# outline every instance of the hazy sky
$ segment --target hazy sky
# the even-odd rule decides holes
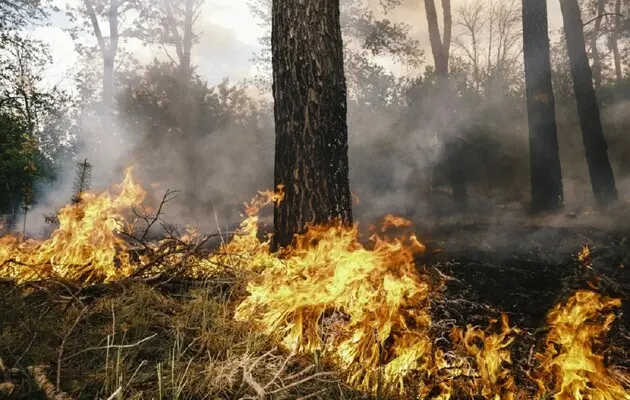
[[[212,83],[217,83],[224,77],[229,77],[234,81],[251,76],[253,72],[250,61],[252,54],[259,50],[257,39],[263,33],[249,10],[246,0],[207,0],[198,27],[203,33],[200,43],[195,49],[195,60],[199,67],[199,72]],[[77,61],[73,43],[69,35],[61,29],[67,22],[63,12],[53,17],[52,26],[37,28],[33,33],[33,37],[41,39],[50,44],[53,51],[54,67],[48,71],[47,80],[53,84],[61,83],[68,87],[72,84],[71,75]],[[390,17],[394,19],[402,19],[414,27],[412,34],[428,49],[429,44],[422,0],[406,0],[404,8]],[[548,0],[549,8],[550,29],[554,30],[562,26],[558,0]],[[148,60],[163,53],[156,47],[143,47],[139,45],[131,49],[138,58]],[[55,0],[63,11],[68,0]],[[467,0],[453,0],[454,8]],[[82,0],[69,0],[73,2]],[[427,57],[427,62],[432,61]]]

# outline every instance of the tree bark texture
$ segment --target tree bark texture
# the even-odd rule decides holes
[[[344,74],[339,7],[339,0],[274,0],[272,10],[272,54],[274,111],[276,136],[274,184],[276,188],[283,185],[284,199],[276,204],[274,211],[274,239],[272,245],[273,250],[291,245],[295,234],[303,233],[309,224],[326,224],[336,221],[345,225],[352,225],[351,197],[349,183],[346,87]]]
[[[563,198],[563,190],[555,112],[555,102],[552,87],[546,0],[522,0],[523,24],[523,46],[529,133],[531,193],[531,208],[533,212],[551,211],[562,206]]]
[[[578,112],[589,173],[595,199],[599,206],[605,206],[617,200],[617,192],[613,173],[607,152],[607,144],[603,132],[600,114],[592,79],[592,73],[587,56],[580,9],[577,0],[560,0],[569,59],[570,69],[573,80]]]

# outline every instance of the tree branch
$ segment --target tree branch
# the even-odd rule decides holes
[[[88,12],[89,18],[93,27],[94,33],[98,43],[100,49],[103,55],[105,55],[107,51],[107,47],[102,33],[94,7],[92,0],[84,0],[84,4],[85,4]]]

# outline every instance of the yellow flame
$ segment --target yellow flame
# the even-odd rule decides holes
[[[48,240],[42,241],[30,240],[22,241],[17,237],[11,235],[0,238],[0,275],[13,277],[20,281],[55,277],[86,282],[91,282],[95,280],[106,281],[129,275],[132,269],[129,254],[125,251],[128,245],[116,233],[124,221],[122,212],[143,200],[146,194],[143,188],[134,182],[132,175],[132,168],[127,168],[122,184],[116,186],[120,194],[113,196],[107,191],[99,195],[84,193],[79,204],[75,206],[69,205],[61,209],[58,215],[59,225]]]
[[[202,236],[198,230],[189,227],[180,241],[163,240],[146,244],[156,256],[163,256],[161,266],[180,265],[183,271],[197,277],[205,277],[229,269],[238,269],[251,273],[247,296],[236,309],[235,318],[252,322],[289,348],[321,357],[345,373],[348,383],[361,390],[394,393],[404,396],[448,400],[462,393],[487,400],[513,400],[527,396],[515,388],[510,347],[520,330],[509,326],[506,314],[501,317],[499,329],[467,326],[466,330],[453,329],[451,336],[456,347],[449,350],[438,348],[430,334],[429,297],[438,291],[417,271],[415,256],[425,251],[424,246],[412,232],[391,238],[384,235],[391,228],[409,228],[409,220],[389,214],[384,217],[380,229],[374,228],[370,246],[360,244],[358,225],[349,228],[338,225],[313,226],[296,238],[295,245],[280,255],[269,252],[269,238],[259,238],[258,217],[261,208],[284,200],[283,185],[278,185],[276,192],[261,192],[245,206],[246,216],[235,235],[206,258],[197,255],[190,258],[177,250],[196,243]],[[20,281],[47,278],[66,279],[89,283],[120,279],[147,265],[148,258],[131,258],[128,244],[118,235],[121,224],[130,227],[123,217],[126,210],[143,200],[146,193],[132,178],[132,170],[128,169],[116,195],[85,193],[77,206],[65,206],[59,213],[59,226],[47,241],[23,240],[15,236],[0,237],[0,276],[14,277]],[[548,315],[549,332],[544,353],[536,355],[540,363],[530,374],[538,385],[537,400],[550,395],[557,400],[630,400],[630,395],[606,369],[602,356],[594,352],[615,318],[610,310],[620,305],[620,300],[604,298],[593,292],[579,291],[565,304],[559,304]],[[590,249],[585,246],[577,259],[590,266]]]
[[[590,249],[588,246],[584,246],[580,252],[578,254],[578,261],[579,261],[587,268],[592,268],[591,253]]]
[[[603,356],[594,353],[594,346],[601,344],[601,338],[610,328],[616,316],[610,310],[621,305],[620,300],[603,297],[592,291],[580,290],[571,297],[566,304],[558,304],[548,315],[547,320],[550,330],[546,338],[546,350],[544,354],[539,354],[540,367],[537,371],[536,378],[539,388],[539,396],[552,394],[555,400],[630,400],[630,392],[626,391],[610,374],[604,364]]]
[[[387,241],[373,235],[373,248],[368,250],[358,243],[358,227],[349,228],[338,226],[311,226],[305,234],[297,237],[296,243],[284,260],[275,259],[248,288],[250,295],[237,309],[236,319],[256,321],[268,333],[280,337],[285,346],[309,353],[326,354],[348,373],[348,381],[361,389],[374,390],[380,377],[384,385],[396,387],[400,391],[404,391],[404,379],[408,373],[424,370],[430,359],[432,343],[427,334],[431,320],[427,311],[428,284],[422,281],[416,271],[413,256],[424,247],[414,238]]]
[[[481,393],[486,399],[507,400],[516,399],[516,389],[513,377],[509,368],[512,364],[511,353],[509,346],[515,340],[515,336],[521,330],[509,326],[507,314],[502,314],[500,333],[488,333],[495,321],[491,321],[491,326],[485,331],[479,328],[469,325],[461,338],[461,332],[455,331],[454,336],[460,336],[467,352],[475,358],[478,375],[475,384],[481,387]]]

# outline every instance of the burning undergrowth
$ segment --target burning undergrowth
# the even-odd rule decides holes
[[[258,214],[261,207],[282,200],[281,194],[263,193],[245,207],[247,215],[239,231],[230,237],[219,236],[220,245],[212,251],[203,246],[210,238],[190,229],[183,235],[160,219],[160,211],[170,198],[170,191],[156,207],[139,207],[146,194],[128,172],[117,193],[83,194],[82,201],[59,211],[59,227],[48,240],[37,241],[8,236],[0,239],[0,277],[8,278],[30,296],[55,283],[71,292],[65,295],[68,309],[85,306],[58,341],[80,355],[82,346],[93,349],[120,349],[114,339],[117,334],[140,339],[166,335],[173,343],[154,347],[156,380],[143,375],[142,390],[128,384],[121,391],[140,398],[163,395],[163,369],[167,363],[184,374],[215,375],[211,385],[184,378],[171,383],[171,389],[195,399],[210,396],[237,398],[299,397],[306,394],[291,391],[307,386],[309,395],[325,398],[344,396],[337,381],[330,381],[330,371],[335,371],[349,387],[371,395],[447,399],[630,399],[628,372],[608,357],[607,332],[615,327],[620,300],[600,295],[596,290],[574,289],[547,313],[544,330],[523,325],[521,318],[511,325],[506,306],[494,308],[451,293],[462,283],[452,265],[418,265],[417,259],[427,250],[409,230],[409,221],[388,215],[379,227],[372,227],[368,243],[362,240],[357,227],[314,226],[298,237],[293,247],[279,255],[270,253],[269,242],[258,233]],[[81,341],[66,345],[68,337],[82,318],[103,329],[94,319],[102,320],[110,302],[121,301],[118,287],[140,281],[144,288],[138,301],[144,317],[135,323],[130,315],[122,325],[116,323],[112,306],[112,327],[105,346],[92,343],[93,335],[83,335]],[[39,361],[58,366],[58,383],[75,393],[77,384],[63,385],[61,349],[56,358],[40,348]],[[18,366],[24,357],[37,360],[37,354],[14,356],[9,345],[0,348],[0,354]],[[577,266],[594,274],[590,253],[582,250]],[[17,334],[23,322],[0,326],[3,335]],[[166,236],[159,240],[148,240],[150,229],[160,225]],[[107,392],[119,387],[101,377],[94,384]],[[139,369],[150,361],[138,349]],[[278,344],[286,356],[272,351],[273,344]],[[134,299],[122,294],[132,309]],[[196,288],[200,281],[204,288],[202,297]],[[275,372],[261,373],[266,368],[275,368]],[[250,334],[227,333],[231,329]],[[191,349],[192,359],[182,355]],[[173,355],[164,349],[173,346]],[[152,311],[161,318],[150,318]],[[475,284],[484,287],[483,279]]]

